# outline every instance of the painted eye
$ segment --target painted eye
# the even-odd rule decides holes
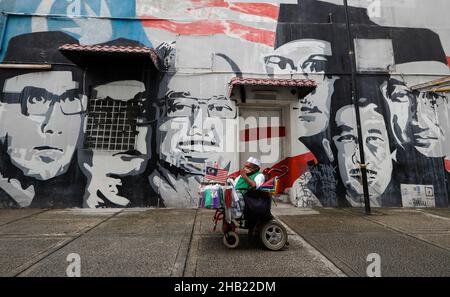
[[[315,60],[305,63],[304,68],[312,73],[324,72],[326,69],[327,61],[318,60]]]
[[[208,104],[208,108],[209,114],[210,117],[223,118],[234,118],[235,114],[235,110],[232,106],[227,103],[223,102],[219,102],[212,104]]]
[[[191,108],[191,106],[184,104],[179,103],[175,103],[171,106],[171,110],[174,111],[181,111],[185,110],[189,108]]]
[[[350,135],[345,135],[338,138],[338,141],[341,142],[345,143],[356,142],[356,137],[354,135],[348,134]]]
[[[69,97],[64,100],[65,101],[70,102],[74,102],[76,100],[80,100],[77,98],[73,97]]]
[[[173,106],[175,110],[182,110],[188,106],[180,104],[176,104]]]
[[[281,60],[280,57],[276,56],[269,56],[265,58],[265,62],[267,63],[271,63],[276,64],[280,63]]]
[[[404,103],[409,103],[413,95],[411,94],[406,93],[403,93],[399,94],[394,94],[391,99],[392,99],[393,102]]]
[[[230,111],[233,109],[230,106],[226,105],[209,105],[208,109],[211,111],[220,111],[218,112],[224,111],[224,108],[226,111]]]
[[[31,104],[41,104],[45,103],[46,99],[44,97],[40,96],[30,96],[28,99],[28,103]]]
[[[384,140],[378,137],[374,136],[369,136],[371,137],[367,137],[367,142],[373,144],[380,144],[384,143]]]

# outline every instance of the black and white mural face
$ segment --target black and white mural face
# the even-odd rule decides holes
[[[437,110],[440,106],[445,107],[445,96],[437,93],[431,93],[415,91],[411,91],[404,82],[395,78],[391,78],[381,86],[384,97],[389,107],[391,129],[399,146],[411,145],[415,147],[417,151],[426,157],[443,157],[445,153],[443,150],[443,145],[445,138],[444,132],[441,125],[438,121]]]
[[[220,168],[229,168],[234,151],[226,152],[227,145],[226,132],[227,122],[235,120],[237,116],[236,103],[227,97],[226,84],[218,84],[217,78],[197,76],[199,77],[176,76],[171,78],[168,87],[169,91],[165,95],[166,112],[164,122],[158,127],[161,134],[161,158],[166,162],[190,174],[202,174],[207,162],[216,162]],[[215,89],[218,85],[222,87],[223,91]]]
[[[3,94],[4,98],[3,127],[6,135],[7,151],[12,163],[22,171],[24,175],[40,180],[47,180],[65,173],[68,168],[73,156],[79,140],[83,117],[87,103],[86,96],[79,94],[79,82],[73,81],[72,72],[68,71],[51,71],[49,72],[38,72],[19,75],[8,79],[4,82]],[[24,134],[24,129],[29,132]]]
[[[94,87],[90,101],[89,114],[87,118],[87,141],[92,149],[89,153],[83,151],[83,157],[79,158],[83,170],[89,178],[84,205],[91,208],[98,207],[105,203],[105,199],[116,206],[126,206],[130,204],[130,197],[122,197],[119,189],[124,186],[121,178],[139,175],[144,172],[151,157],[151,140],[152,132],[149,126],[149,117],[142,113],[150,112],[144,106],[148,104],[146,96],[146,88],[144,82],[133,80],[114,81]]]
[[[372,206],[381,206],[380,196],[384,193],[391,180],[391,176],[393,167],[390,155],[389,139],[383,117],[377,110],[377,106],[372,103],[365,107],[361,108],[361,112],[363,141],[365,148],[370,200]],[[337,149],[337,157],[341,179],[346,189],[346,197],[348,201],[354,207],[363,205],[363,191],[360,166],[360,156],[354,111],[354,106],[350,105],[338,110],[336,114],[336,125],[338,130],[336,134],[333,138],[334,143]]]
[[[323,132],[328,126],[330,115],[330,103],[334,88],[334,83],[337,78],[326,75],[327,71],[328,60],[332,57],[332,52],[330,43],[326,41],[313,39],[306,39],[292,41],[283,45],[278,48],[271,54],[264,57],[266,71],[269,76],[281,78],[284,75],[291,75],[297,78],[310,78],[315,80],[317,84],[316,89],[310,94],[299,100],[298,107],[295,107],[295,116],[298,120],[298,126],[295,130],[299,137],[308,137]]]

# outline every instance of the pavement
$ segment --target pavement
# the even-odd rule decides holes
[[[220,230],[213,230],[213,210],[197,209],[65,209],[61,210],[39,209],[0,210],[0,276],[47,276],[64,277],[72,259],[70,255],[75,253],[80,256],[81,276],[182,277],[224,276],[265,277],[273,276],[288,277],[328,277],[365,276],[369,263],[367,256],[375,252],[381,258],[381,276],[450,276],[450,209],[374,209],[372,215],[366,216],[361,209],[300,209],[284,203],[277,203],[272,209],[273,214],[285,225],[289,235],[289,246],[277,252],[266,250],[262,245],[248,239],[245,230],[240,230],[240,246],[232,251],[223,245]]]

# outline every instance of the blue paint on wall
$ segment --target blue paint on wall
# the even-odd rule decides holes
[[[153,46],[144,31],[140,19],[120,20],[114,20],[114,18],[135,18],[135,1],[90,0],[83,0],[63,1],[59,0],[54,2],[48,13],[46,23],[48,31],[62,31],[71,35],[80,40],[80,43],[102,43],[121,38],[131,39],[139,42],[149,47]],[[0,54],[0,60],[3,59],[7,45],[10,39],[16,36],[32,32],[37,29],[32,27],[32,17],[28,15],[22,16],[10,16],[6,25],[6,29]],[[2,11],[27,14],[38,13],[44,13],[38,10],[41,1],[23,1],[5,0],[0,3]],[[102,36],[102,38],[98,38],[98,31],[95,31],[90,28],[93,18],[89,19],[82,17],[64,17],[74,11],[70,9],[74,5],[75,1],[79,6],[80,15],[93,17],[100,16],[105,19],[97,19],[99,25],[112,28],[111,34]],[[107,4],[107,9],[101,10],[101,5],[102,1]]]

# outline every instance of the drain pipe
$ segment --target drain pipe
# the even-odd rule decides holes
[[[357,81],[356,77],[357,73],[356,68],[355,49],[353,41],[350,23],[348,5],[348,1],[344,0],[344,5],[346,22],[349,56],[351,67],[352,101],[355,108],[355,112],[357,124],[358,137],[358,141],[360,156],[361,163],[359,164],[362,178],[364,196],[365,214],[370,215],[371,211],[369,193],[368,183],[367,176],[367,164],[365,164],[365,158],[363,138],[361,126],[361,122],[358,96]]]

